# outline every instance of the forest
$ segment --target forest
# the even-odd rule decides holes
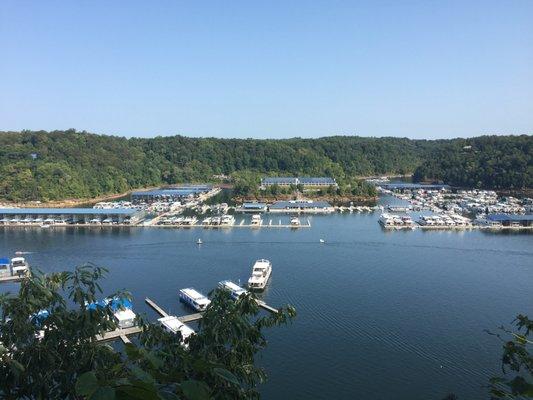
[[[353,182],[356,177],[391,174],[413,174],[417,181],[441,181],[459,186],[500,189],[514,189],[533,187],[532,136],[485,136],[468,139],[430,140],[413,140],[405,138],[385,137],[381,138],[348,136],[336,136],[313,139],[296,138],[279,140],[269,139],[238,139],[192,138],[181,136],[134,138],[92,134],[71,129],[64,131],[38,131],[0,132],[0,199],[8,201],[47,201],[71,198],[91,198],[107,194],[122,193],[131,189],[176,183],[213,181],[214,174],[230,176],[238,185],[243,176],[252,184],[261,176],[291,175],[332,176],[340,183]]]

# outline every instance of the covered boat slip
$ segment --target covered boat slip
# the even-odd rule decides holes
[[[83,208],[0,208],[0,224],[9,226],[32,225],[57,225],[80,224],[133,224],[138,222],[142,218],[143,213],[134,209],[105,209]]]
[[[499,214],[489,214],[486,219],[494,223],[498,223],[502,225],[502,227],[529,228],[533,228],[533,214],[521,215]]]

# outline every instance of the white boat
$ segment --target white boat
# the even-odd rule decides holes
[[[325,240],[323,239],[318,240],[321,242],[319,243],[325,243]]]
[[[199,292],[192,288],[186,288],[180,290],[179,296],[180,300],[187,304],[193,308],[197,311],[204,311],[211,302],[208,298]]]
[[[220,218],[220,225],[226,226],[230,226],[234,225],[235,221],[235,218],[231,215],[225,215]]]
[[[233,299],[237,299],[241,296],[247,293],[247,291],[239,286],[233,282],[229,280],[225,280],[220,282],[219,282],[218,286],[222,289],[228,290],[230,292],[231,296]]]
[[[180,332],[182,340],[182,343],[188,338],[195,333],[194,330],[182,322],[175,316],[169,316],[157,319],[164,329],[171,333],[176,334]]]
[[[200,245],[204,243],[203,242],[199,237],[196,243],[196,244]]]
[[[189,217],[183,218],[182,222],[182,225],[191,226],[195,225],[197,222],[198,221],[196,217],[195,216]]]
[[[202,225],[207,226],[211,224],[211,217],[206,217],[204,220],[203,218]]]
[[[11,259],[11,272],[13,276],[18,275],[24,275],[28,273],[29,271],[29,266],[24,257],[15,257]]]
[[[115,311],[113,314],[114,318],[117,323],[118,327],[123,329],[126,328],[132,327],[135,325],[135,321],[136,315],[130,308],[126,308],[124,309]]]
[[[385,228],[389,228],[394,226],[394,222],[392,217],[390,214],[384,213],[382,214],[381,214],[378,220],[379,223]]]
[[[296,217],[291,217],[290,221],[290,225],[293,226],[300,226],[301,224],[300,220],[299,218],[295,216]]]
[[[252,274],[248,281],[248,287],[253,290],[263,290],[265,287],[271,275],[272,271],[272,266],[269,260],[262,259],[256,261],[252,269]]]
[[[254,214],[251,219],[251,225],[254,226],[258,226],[262,225],[262,221],[263,222],[260,215],[258,214]]]

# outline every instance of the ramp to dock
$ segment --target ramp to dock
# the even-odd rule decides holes
[[[279,310],[269,305],[263,301],[259,300],[256,300],[256,301],[259,306],[260,307],[272,313],[276,313],[276,315],[279,311]]]

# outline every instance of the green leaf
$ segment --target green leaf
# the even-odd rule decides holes
[[[187,380],[180,384],[183,393],[187,399],[192,400],[207,400],[210,398],[209,394],[209,390],[208,386],[204,383],[200,381],[192,380]]]
[[[227,370],[223,368],[214,368],[213,371],[218,375],[227,381],[232,383],[236,385],[240,384],[237,378],[234,374]]]
[[[81,396],[90,396],[99,388],[96,376],[94,372],[90,371],[79,376],[76,383],[75,388],[77,394]]]
[[[160,397],[165,400],[179,400],[179,397],[175,394],[171,392],[165,391],[161,391],[159,394]]]
[[[8,361],[9,365],[10,368],[15,376],[19,376],[21,372],[23,372],[25,369],[23,365],[19,362],[16,360],[12,359]]]
[[[115,393],[115,389],[110,387],[100,387],[88,398],[91,400],[115,400],[116,398]]]

